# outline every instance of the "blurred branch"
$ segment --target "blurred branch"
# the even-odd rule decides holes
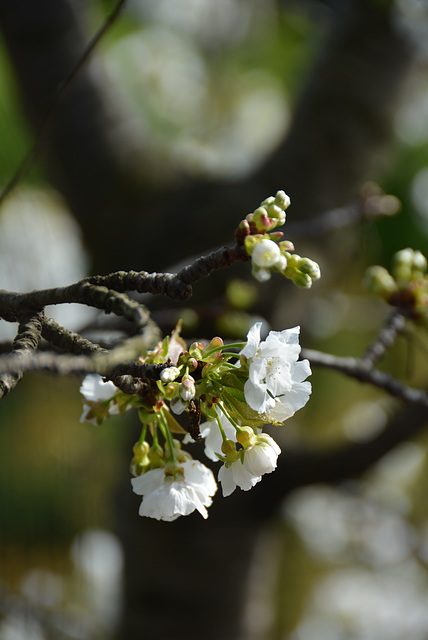
[[[377,362],[384,356],[387,349],[391,347],[398,335],[404,331],[405,325],[405,319],[399,312],[395,311],[389,316],[387,321],[379,333],[377,337],[367,349],[362,358],[362,363],[374,365]]]
[[[61,84],[47,111],[45,116],[35,135],[35,140],[32,147],[28,151],[12,176],[0,194],[0,207],[11,192],[32,166],[36,158],[42,144],[45,130],[53,113],[64,94],[105,34],[115,22],[126,0],[119,0],[113,12],[109,15],[104,23],[88,44],[87,46],[67,77]]]

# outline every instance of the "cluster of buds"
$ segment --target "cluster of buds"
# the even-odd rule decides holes
[[[198,510],[205,518],[217,486],[213,473],[182,447],[203,438],[207,457],[222,464],[217,476],[226,497],[238,487],[249,491],[264,475],[275,470],[280,449],[273,438],[261,431],[265,424],[281,425],[308,401],[312,386],[304,379],[311,373],[308,361],[299,361],[298,327],[280,332],[270,332],[265,342],[260,339],[261,323],[256,323],[249,331],[247,341],[225,345],[220,337],[215,337],[207,345],[196,341],[188,348],[179,334],[179,327],[153,350],[140,357],[140,361],[149,365],[159,365],[159,377],[147,379],[145,389],[133,395],[126,394],[109,382],[96,375],[87,376],[80,388],[86,399],[82,419],[91,419],[94,408],[102,406],[103,412],[96,411],[97,423],[110,414],[123,412],[124,408],[137,410],[142,427],[141,435],[134,448],[130,467],[134,492],[143,496],[139,514],[169,521]],[[183,414],[183,426],[176,419]],[[185,436],[181,442],[176,435]]]
[[[370,291],[380,296],[390,304],[398,309],[401,314],[425,325],[428,325],[428,276],[427,271],[428,267],[427,258],[419,251],[408,248],[395,253],[391,273],[384,267],[376,265],[367,269],[365,277],[365,284]]]
[[[321,275],[319,265],[311,259],[302,257],[294,253],[294,244],[287,240],[281,240],[284,234],[280,231],[273,231],[277,227],[282,226],[286,220],[286,210],[290,204],[290,198],[282,190],[277,192],[275,196],[271,196],[265,199],[253,213],[248,214],[238,227],[236,234],[237,242],[243,244],[247,253],[251,258],[252,264],[252,275],[262,283],[270,279],[272,271],[280,273],[291,280],[298,286],[306,289],[311,287],[314,280],[319,279]]]

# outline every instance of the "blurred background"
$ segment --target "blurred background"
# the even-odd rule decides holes
[[[221,244],[232,244],[235,226],[266,197],[283,188],[292,198],[285,233],[299,252],[320,262],[323,278],[309,291],[300,291],[278,276],[263,286],[249,279],[249,266],[237,266],[198,285],[188,310],[164,300],[142,298],[165,333],[183,316],[185,338],[243,338],[256,318],[277,330],[301,324],[303,346],[359,357],[388,316],[388,309],[365,292],[362,281],[366,266],[376,263],[389,267],[392,253],[407,246],[428,252],[428,2],[424,0],[128,0],[117,20],[68,89],[45,128],[37,160],[0,208],[0,288],[21,291],[70,283],[86,275],[122,269],[169,270]],[[325,370],[312,375],[313,394],[308,406],[286,424],[279,437],[283,453],[281,467],[250,492],[215,498],[207,523],[194,514],[169,525],[138,517],[139,498],[131,494],[128,467],[139,425],[113,416],[100,427],[79,423],[82,407],[78,380],[30,373],[0,405],[0,640],[102,640],[134,638],[252,640],[415,640],[428,638],[428,592],[427,413],[411,414],[387,395]],[[0,181],[5,186],[31,145],[60,86],[115,3],[105,0],[23,0],[19,3],[0,3]],[[423,331],[413,327],[396,343],[381,367],[413,386],[426,387],[428,341]],[[128,327],[106,321],[91,310],[72,306],[49,310],[61,325],[93,335],[96,330],[126,336]],[[375,447],[384,432],[397,423],[408,424],[411,438]],[[0,348],[5,353],[17,327],[0,321]],[[336,209],[337,224],[323,232],[314,225],[323,213]],[[372,213],[349,225],[345,220],[370,200]],[[349,452],[349,471],[332,472],[338,453]],[[373,215],[378,203],[392,215]]]

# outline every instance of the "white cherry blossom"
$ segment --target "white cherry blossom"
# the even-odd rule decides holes
[[[166,475],[164,469],[153,469],[138,477],[131,479],[134,492],[144,496],[139,511],[140,515],[154,518],[158,520],[172,521],[183,515],[188,515],[196,509],[205,519],[209,516],[206,507],[211,505],[213,496],[218,488],[211,470],[195,459],[179,464],[179,469],[175,475]]]
[[[229,496],[234,491],[237,486],[246,491],[250,490],[251,488],[261,480],[261,476],[256,476],[250,471],[246,467],[239,457],[237,460],[228,465],[223,464],[219,471],[218,478],[222,485],[222,492],[224,497]]]
[[[221,448],[223,440],[218,424],[216,420],[214,420],[205,422],[200,425],[200,433],[205,442],[205,447],[204,452],[207,457],[218,463],[219,459],[216,453],[221,453]],[[220,414],[220,420],[226,436],[230,440],[236,443],[236,430],[224,414]]]
[[[243,464],[247,471],[257,477],[274,471],[277,465],[277,459],[282,450],[280,448],[272,437],[265,433],[263,433],[255,437],[255,443],[244,450]]]
[[[118,388],[110,381],[105,382],[99,374],[89,374],[84,377],[80,390],[85,399],[92,403],[103,402],[108,400],[113,397],[118,390]],[[80,419],[81,424],[85,421],[98,425],[97,417],[89,418],[87,417],[93,406],[85,403],[83,406],[83,412]],[[119,413],[118,405],[114,403],[110,403],[107,413],[111,415]]]
[[[311,373],[310,365],[307,360],[297,362],[301,349],[298,341],[300,326],[279,332],[271,331],[265,341],[260,342],[260,331],[262,323],[258,322],[253,325],[247,336],[247,343],[240,353],[246,358],[249,364],[249,377],[244,386],[244,392],[246,401],[251,408],[259,413],[266,421],[281,424],[307,403],[311,392],[311,384],[305,380]]]
[[[110,399],[119,389],[110,381],[105,382],[99,374],[88,374],[84,379],[80,388],[80,391],[85,398],[87,400],[96,402]]]

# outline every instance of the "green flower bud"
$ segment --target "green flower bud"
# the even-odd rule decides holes
[[[290,205],[291,201],[289,197],[283,190],[278,190],[275,196],[275,202],[281,209],[285,211]]]
[[[384,267],[377,265],[367,268],[364,279],[364,283],[367,289],[372,293],[380,295],[385,298],[387,298],[398,289],[396,282],[389,272]]]
[[[224,440],[221,446],[222,453],[224,453],[227,457],[232,456],[237,453],[236,452],[236,443],[231,440],[228,439]]]
[[[258,241],[258,240],[257,236],[251,235],[245,238],[244,244],[246,252],[250,257],[254,248]]]
[[[308,258],[301,258],[297,264],[298,269],[303,273],[308,274],[312,280],[316,280],[320,278],[321,274],[319,266],[316,262]]]
[[[245,448],[252,445],[255,440],[255,436],[254,432],[252,428],[247,426],[248,427],[241,427],[237,432],[237,441]]]
[[[138,442],[134,444],[133,449],[134,456],[138,458],[142,458],[148,455],[150,450],[150,446],[148,442],[144,441],[141,443]]]
[[[300,288],[308,289],[311,288],[312,284],[312,278],[307,274],[297,271],[295,271],[291,277],[292,281]]]

